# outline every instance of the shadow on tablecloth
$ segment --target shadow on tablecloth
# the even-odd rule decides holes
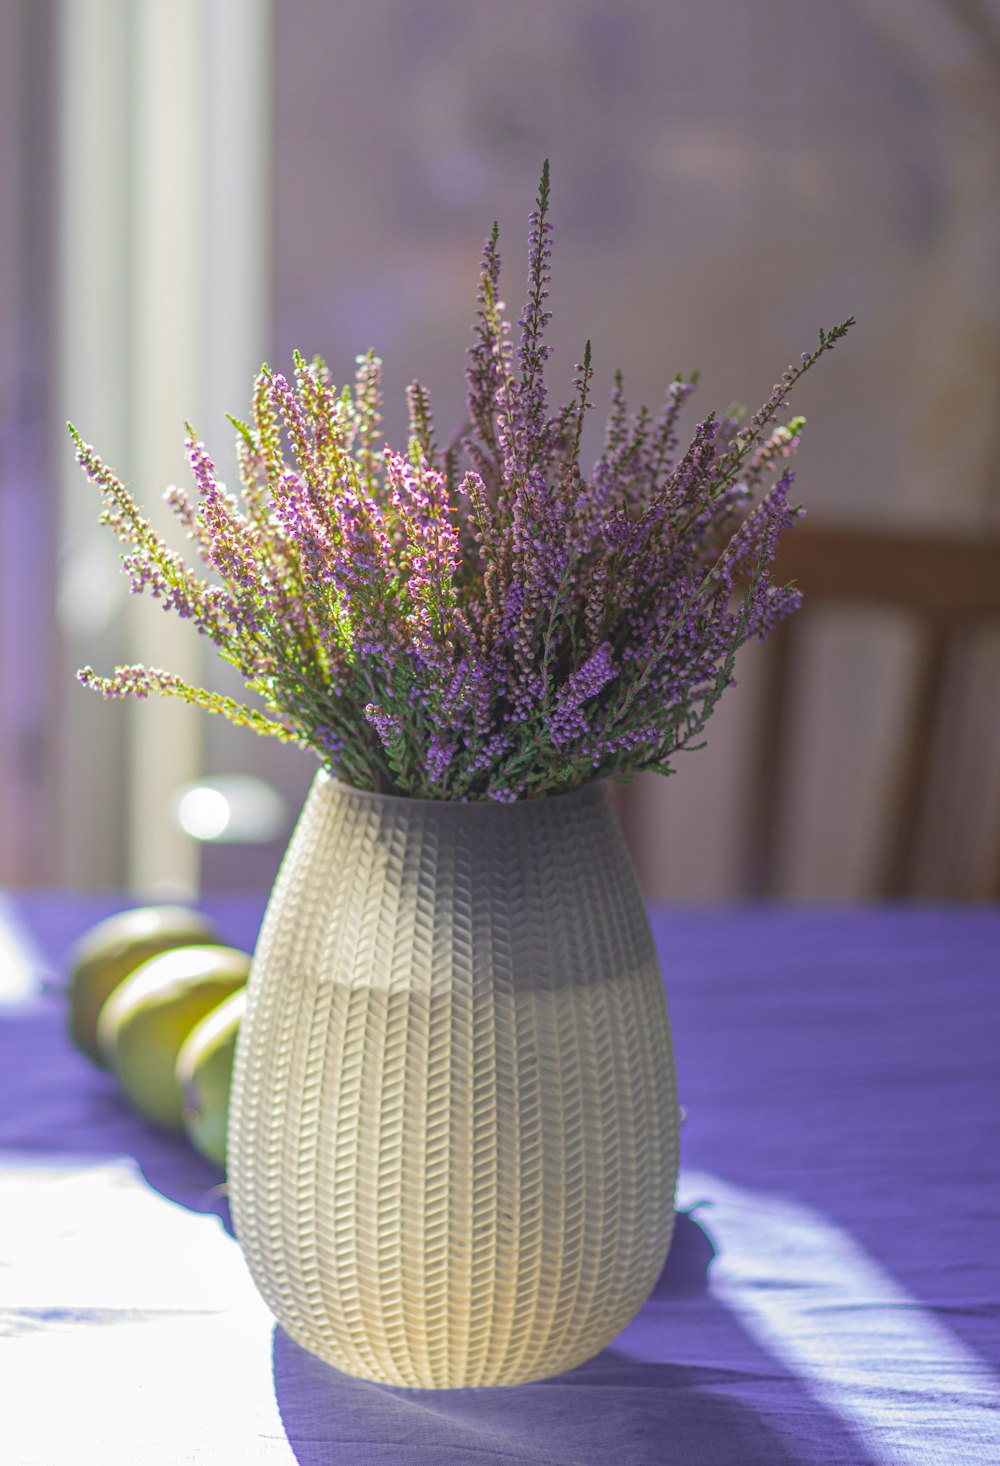
[[[66,1032],[66,1003],[63,995],[49,992],[23,1008],[5,1010],[0,1023],[0,1151],[36,1157],[73,1155],[82,1162],[98,1158],[132,1157],[150,1187],[191,1211],[217,1215],[231,1233],[223,1170],[197,1153],[184,1135],[160,1129],[138,1112],[125,1098],[115,1078],[72,1047]]]
[[[681,1212],[668,1262],[646,1309],[660,1309],[665,1318],[654,1348],[629,1345],[629,1331],[593,1360],[560,1377],[517,1387],[459,1390],[405,1390],[355,1379],[331,1368],[275,1329],[273,1348],[275,1391],[286,1434],[300,1466],[561,1466],[847,1466],[870,1466],[869,1458],[843,1424],[817,1404],[777,1362],[757,1349],[733,1318],[707,1293],[707,1271],[716,1250],[701,1223]]]
[[[83,930],[136,902],[123,894],[74,896],[66,893],[20,892],[16,903],[19,922],[36,954],[39,989],[27,1002],[0,1010],[0,1150],[37,1157],[72,1155],[80,1159],[131,1157],[152,1189],[192,1211],[217,1215],[231,1235],[232,1229],[224,1187],[224,1171],[196,1152],[184,1136],[162,1130],[144,1118],[124,1097],[115,1079],[75,1049],[67,1034],[68,1003],[67,986],[72,950]],[[206,901],[205,908],[226,941],[252,952],[260,922],[265,897],[243,896]]]

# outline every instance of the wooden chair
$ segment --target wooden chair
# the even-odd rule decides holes
[[[956,688],[952,701],[963,692],[951,678],[954,665],[974,633],[1000,625],[1000,537],[953,538],[817,526],[804,522],[785,534],[776,567],[778,582],[796,581],[804,593],[803,610],[783,623],[765,645],[759,711],[751,754],[750,804],[743,858],[745,895],[764,898],[776,893],[776,861],[787,792],[784,776],[794,725],[795,668],[803,631],[813,609],[835,605],[892,608],[909,614],[919,635],[918,667],[903,722],[902,745],[895,759],[888,820],[879,837],[880,848],[874,895],[889,898],[912,894],[918,836],[927,812],[930,778],[942,728],[946,688]],[[1000,867],[992,875],[992,894],[1000,897]]]

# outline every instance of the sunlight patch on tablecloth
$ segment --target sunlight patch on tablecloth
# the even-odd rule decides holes
[[[216,1217],[193,1213],[149,1189],[133,1160],[125,1157],[88,1164],[79,1160],[0,1163],[0,1353],[4,1392],[4,1436],[18,1443],[18,1466],[46,1466],[69,1461],[80,1466],[219,1466],[245,1459],[247,1437],[257,1442],[253,1460],[264,1466],[292,1466],[295,1460],[277,1410],[271,1368],[273,1320],[253,1287],[239,1251]]]
[[[0,895],[0,1006],[22,1002],[37,991],[37,978],[41,964],[40,956],[7,900]]]
[[[706,1173],[687,1171],[681,1177],[677,1206],[691,1212],[718,1250],[709,1268],[708,1288],[760,1344],[804,1382],[827,1408],[837,1413],[888,1466],[993,1466],[1000,1457],[1000,1395],[989,1366],[904,1290],[849,1234],[820,1214],[786,1199],[734,1186]]]

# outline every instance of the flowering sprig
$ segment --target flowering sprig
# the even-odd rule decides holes
[[[189,429],[188,450],[197,495],[172,487],[165,496],[213,578],[202,578],[154,532],[125,486],[71,427],[79,461],[105,497],[102,518],[129,547],[123,561],[134,591],[146,591],[193,623],[241,673],[259,708],[192,686],[165,671],[128,666],[105,678],[85,667],[80,680],[109,696],[176,695],[238,724],[310,748],[330,771],[356,787],[417,797],[510,801],[570,790],[595,779],[653,769],[669,774],[675,754],[694,747],[733,674],[737,649],[751,637],[762,638],[800,602],[795,586],[776,586],[770,571],[780,536],[800,511],[789,502],[802,418],[778,421],[798,380],[846,333],[854,318],[819,336],[818,346],[787,369],[757,413],[704,417],[682,452],[678,424],[698,378],[674,378],[658,413],[629,411],[620,374],[615,378],[601,455],[586,476],[579,463],[593,373],[588,341],[568,404],[551,413],[545,388],[552,240],[547,163],[530,223],[528,292],[514,348],[501,299],[497,226],[484,248],[473,342],[466,371],[468,424],[446,450],[439,449],[427,391],[416,381],[409,387],[410,441],[404,454],[381,444],[381,361],[371,352],[359,358],[353,387],[338,391],[324,362],[295,356],[293,381],[264,367],[255,382],[250,423],[235,420],[242,495],[227,494],[204,447]]]

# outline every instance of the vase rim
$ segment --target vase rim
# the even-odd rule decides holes
[[[427,809],[483,810],[502,811],[549,806],[556,802],[580,799],[607,787],[608,778],[595,779],[570,791],[548,794],[507,802],[484,799],[472,799],[465,801],[443,798],[424,798],[360,789],[333,775],[322,766],[313,779],[316,786],[330,784],[338,791],[368,800]]]

